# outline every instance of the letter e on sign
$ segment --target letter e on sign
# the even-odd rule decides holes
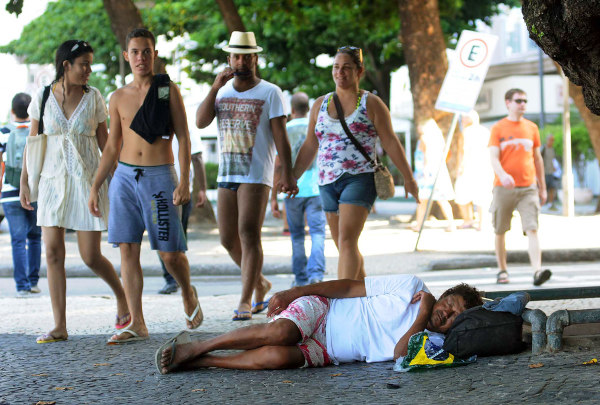
[[[469,68],[473,68],[478,66],[485,61],[488,54],[488,48],[485,42],[480,39],[472,39],[466,43],[460,50],[459,57],[461,62],[465,67]]]

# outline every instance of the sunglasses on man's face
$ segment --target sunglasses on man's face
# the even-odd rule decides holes
[[[529,101],[527,99],[514,99],[513,101],[517,103],[518,104],[526,103],[525,104]]]

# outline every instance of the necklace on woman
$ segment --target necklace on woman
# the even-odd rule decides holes
[[[356,108],[357,109],[359,108],[362,97],[362,94],[359,88],[357,95],[357,99]]]
[[[362,97],[362,92],[361,94],[360,88],[357,93],[357,98],[356,109],[358,109],[359,108]],[[333,99],[333,92],[328,99],[328,104],[329,102],[330,104]]]

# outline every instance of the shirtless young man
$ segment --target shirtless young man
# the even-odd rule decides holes
[[[257,76],[256,69],[258,58],[257,53],[262,50],[257,44],[253,33],[233,31],[228,45],[222,49],[229,54],[227,58],[229,67],[217,75],[209,93],[197,110],[196,123],[199,128],[207,127],[217,116],[219,133],[218,222],[221,242],[237,265],[241,267],[242,291],[238,307],[234,312],[233,321],[251,320],[252,314],[266,309],[265,297],[272,284],[262,275],[263,253],[261,242],[261,229],[264,219],[266,206],[273,181],[275,148],[282,163],[282,171],[279,184],[273,185],[292,196],[299,191],[291,172],[291,150],[286,131],[286,120],[281,89]],[[253,293],[255,302],[251,305]]]
[[[180,218],[180,206],[190,200],[189,183],[190,153],[190,141],[183,101],[177,86],[170,80],[162,86],[151,87],[158,76],[153,75],[154,60],[157,56],[154,34],[145,29],[135,29],[126,37],[127,50],[122,53],[130,65],[134,78],[133,82],[117,90],[110,99],[110,132],[90,194],[88,205],[92,214],[99,215],[98,202],[98,190],[119,157],[119,164],[110,185],[109,194],[110,207],[108,233],[109,242],[120,246],[122,279],[132,318],[128,328],[111,337],[108,344],[116,344],[148,338],[148,331],[143,317],[142,304],[143,275],[140,263],[140,249],[143,232],[147,229],[151,248],[158,251],[167,269],[181,287],[187,328],[196,329],[202,322],[203,318],[196,292],[190,281],[189,263],[185,254],[187,247]],[[173,165],[174,159],[171,146],[173,131],[179,144],[179,161],[181,169],[181,177],[178,184]],[[130,128],[132,121],[142,121],[143,135]],[[158,127],[166,128],[162,134],[146,135]],[[145,99],[150,90],[150,95],[157,93],[156,97]],[[156,116],[165,117],[162,121],[153,120]],[[147,106],[151,106],[150,110],[142,111]]]

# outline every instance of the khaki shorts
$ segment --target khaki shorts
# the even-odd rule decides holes
[[[538,229],[538,217],[540,209],[540,205],[537,186],[533,185],[528,187],[517,187],[513,189],[508,189],[501,186],[495,186],[493,190],[493,200],[490,209],[492,217],[495,234],[503,234],[510,230],[513,213],[515,209],[520,213],[523,232],[525,232]]]

